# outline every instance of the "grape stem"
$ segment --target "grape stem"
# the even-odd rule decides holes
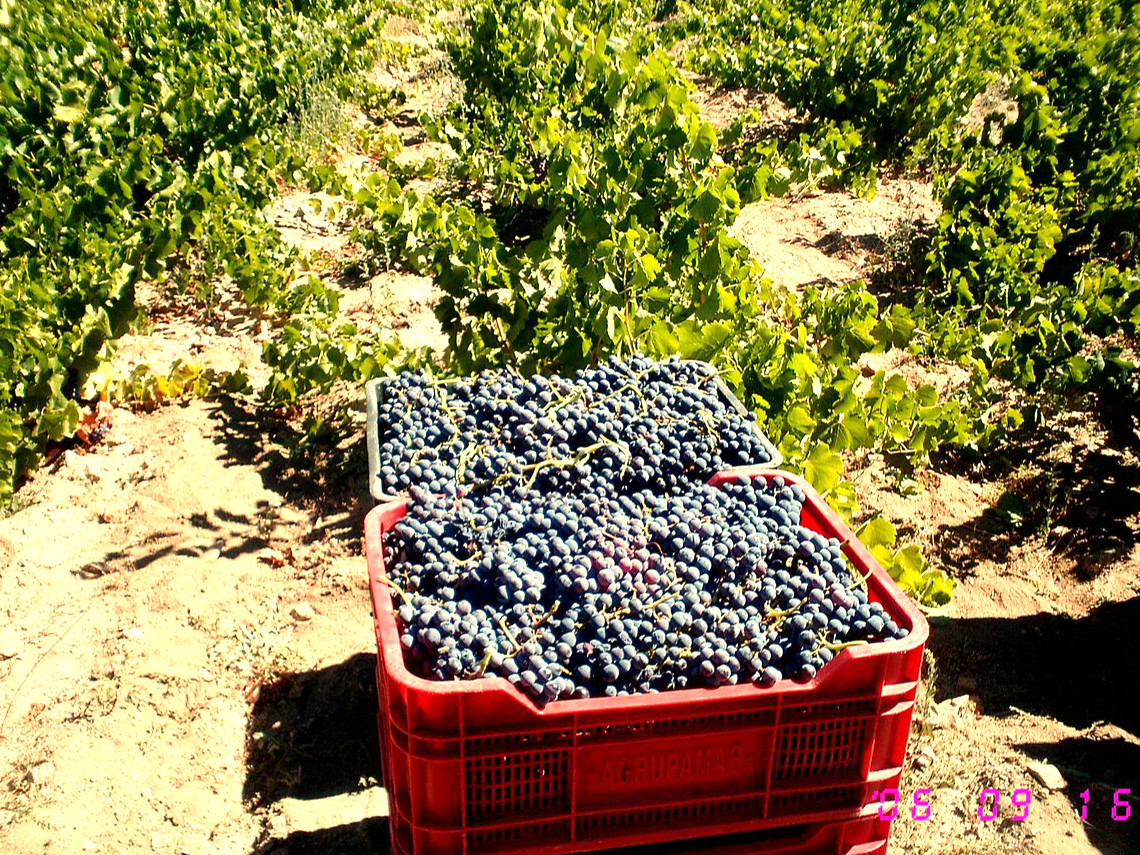
[[[610,393],[595,401],[591,402],[590,406],[598,406],[626,391],[632,392],[640,397],[642,396],[642,391],[631,383],[627,383]]]
[[[650,603],[643,607],[643,611],[648,611],[656,608],[666,602],[681,596],[681,590],[675,590]]]
[[[623,457],[622,467],[620,475],[623,478],[628,469],[630,461],[632,460],[632,453],[628,445],[616,439],[612,439],[606,436],[602,436],[602,442],[606,444],[614,447],[622,453]]]
[[[489,663],[492,657],[492,649],[488,648],[483,657],[473,672],[464,675],[462,679],[474,679],[481,678],[484,674]]]
[[[379,580],[393,589],[401,598],[404,605],[412,605],[410,596],[398,585],[386,576],[379,576]]]
[[[704,425],[709,434],[719,439],[721,435],[717,429],[717,420],[709,411],[701,410],[696,413],[697,418],[704,422]]]
[[[797,608],[790,608],[792,609],[780,610],[769,610],[764,612],[764,617],[768,618],[769,617],[779,619],[781,619],[798,614],[800,610]]]
[[[836,644],[820,639],[820,645],[834,651],[838,651],[848,647],[859,646],[865,646],[869,644],[867,640],[857,639]]]
[[[538,475],[541,470],[548,467],[565,468],[577,465],[588,459],[589,455],[607,446],[607,442],[599,442],[581,449],[574,456],[566,458],[553,458],[545,460],[523,467],[524,472],[529,469],[531,473],[526,485],[526,490],[531,490]]]
[[[466,377],[438,378],[433,376],[428,384],[434,388],[451,385],[470,383],[470,378]]]
[[[853,577],[853,582],[861,586],[865,592],[868,591],[866,581],[872,573],[872,568],[868,566],[868,570],[862,575],[857,577]]]
[[[455,479],[457,484],[462,482],[466,469],[470,462],[480,451],[482,445],[468,445],[460,452],[456,467],[456,474]]]
[[[542,627],[547,622],[554,617],[554,615],[561,603],[560,599],[556,599],[550,609],[536,619],[533,628],[536,630]],[[532,618],[534,620],[533,612],[531,612]]]
[[[480,552],[479,554],[470,556],[465,559],[461,559],[456,556],[450,551],[445,551],[443,556],[454,563],[458,567],[464,567],[482,559],[484,555]]]
[[[504,618],[500,616],[497,622],[500,628],[515,648],[511,655],[516,655],[522,649],[522,645],[518,641],[515,635],[507,626]]]
[[[551,402],[545,405],[544,412],[551,412],[576,401],[584,397],[584,393],[579,387],[574,387],[568,394],[551,400]]]

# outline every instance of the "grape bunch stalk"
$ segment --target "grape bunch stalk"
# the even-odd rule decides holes
[[[420,430],[395,446],[429,453],[391,458],[382,476],[410,477],[406,513],[385,536],[386,581],[392,588],[406,661],[415,674],[441,681],[502,676],[537,703],[748,683],[769,687],[783,679],[811,680],[843,647],[901,638],[907,634],[867,593],[865,581],[851,572],[840,543],[802,526],[804,492],[778,474],[743,476],[710,487],[709,474],[766,447],[749,426],[724,425],[725,411],[701,410],[700,364],[633,359],[578,374],[574,382],[484,374],[466,383],[433,384],[421,375],[397,380],[412,410],[423,403],[432,418],[403,422]],[[394,412],[395,393],[384,399]]]

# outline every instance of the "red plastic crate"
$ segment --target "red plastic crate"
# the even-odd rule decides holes
[[[783,681],[769,688],[741,685],[548,703],[542,710],[502,677],[442,683],[412,675],[405,665],[389,587],[384,582],[383,536],[405,513],[404,501],[378,506],[365,518],[366,550],[378,645],[379,728],[394,850],[398,855],[468,855],[515,852],[551,855],[730,834],[752,834],[756,839],[723,852],[822,855],[867,855],[885,851],[887,825],[872,814],[873,791],[898,786],[928,630],[927,620],[810,485],[791,473],[750,468],[726,471],[711,479],[714,485],[732,477],[782,478],[805,491],[802,524],[826,536],[839,538],[854,572],[867,575],[868,594],[909,634],[905,639],[843,649],[810,683]],[[844,823],[868,823],[879,831],[855,840]]]

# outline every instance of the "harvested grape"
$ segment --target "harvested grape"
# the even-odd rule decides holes
[[[786,678],[809,680],[844,646],[906,636],[852,575],[840,544],[800,525],[804,495],[778,475],[732,479],[718,488],[693,482],[665,496],[646,490],[619,497],[592,489],[578,494],[533,490],[519,494],[501,488],[469,496],[438,496],[413,488],[407,512],[387,536],[388,574],[395,589],[406,656],[414,671],[444,681],[498,674],[538,702],[753,682],[766,687]]]

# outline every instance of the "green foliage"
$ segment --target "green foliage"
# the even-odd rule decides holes
[[[993,310],[1007,309],[1017,303],[1031,302],[1037,294],[1040,277],[1062,234],[1052,188],[1035,188],[1022,167],[1018,152],[985,153],[975,169],[970,161],[959,170],[943,199],[945,210],[940,219],[931,254],[931,271],[947,292],[936,297],[936,304],[978,305]]]
[[[686,323],[731,325],[751,293],[747,253],[727,229],[740,207],[733,172],[716,157],[716,135],[689,100],[687,85],[666,55],[614,35],[583,5],[483,4],[472,13],[471,37],[451,45],[455,66],[468,91],[464,103],[428,129],[451,144],[460,158],[459,177],[473,185],[491,187],[491,210],[404,193],[398,183],[377,181],[358,192],[357,201],[375,217],[375,230],[365,241],[382,255],[397,254],[414,269],[431,274],[446,295],[437,313],[451,341],[451,354],[460,371],[506,362],[527,370],[555,366],[570,371],[610,352],[674,350]],[[616,16],[608,9],[595,14],[605,22]]]
[[[1097,337],[1134,333],[1136,304],[1134,264],[1140,177],[1140,30],[1136,5],[1097,0],[1068,3],[1009,0],[994,7],[975,2],[886,4],[869,0],[821,4],[767,0],[761,3],[693,4],[692,20],[700,34],[687,55],[697,67],[725,85],[743,85],[778,95],[801,118],[783,133],[756,139],[757,114],[742,116],[726,135],[746,199],[782,192],[792,183],[838,182],[862,190],[869,170],[915,166],[940,169],[943,207],[923,269],[914,277],[921,289],[900,314],[917,334],[908,347],[926,357],[957,362],[971,372],[970,382],[955,401],[925,404],[867,428],[872,439],[882,430],[920,458],[942,445],[981,446],[1025,425],[1025,413],[1105,380],[1087,356]],[[966,110],[986,86],[1005,86],[1017,109],[1012,121],[990,116],[966,128]],[[822,428],[838,446],[858,447],[864,421],[858,404],[854,431],[836,428],[834,415]],[[858,308],[840,293],[825,300],[848,328],[859,329]],[[820,441],[821,423],[796,410],[797,429]],[[853,375],[840,364],[834,374],[840,392]],[[766,390],[790,401],[769,373]],[[815,352],[808,355],[815,374],[828,372]],[[826,396],[827,380],[813,381]]]
[[[859,140],[847,155],[866,166],[952,142],[955,124],[995,71],[1000,72],[1012,61],[1003,51],[1002,32],[993,24],[989,4],[976,0],[882,3],[875,0],[840,0],[828,4],[799,0],[767,0],[731,3],[693,3],[702,32],[689,51],[689,61],[699,70],[730,86],[744,86],[776,95],[799,114],[806,115],[827,134],[840,127]],[[997,40],[978,38],[978,32],[992,31]]]
[[[749,110],[734,119],[721,136],[722,151],[727,162],[736,169],[741,197],[745,203],[774,196],[782,196],[794,187],[799,191],[827,188],[846,187],[864,197],[873,197],[877,184],[877,166],[867,157],[861,133],[848,123],[819,122],[785,141],[774,139],[753,139],[752,129],[759,120],[759,110]]]
[[[362,383],[384,373],[403,352],[398,340],[361,336],[354,324],[336,322],[324,314],[311,315],[297,314],[290,319],[276,340],[265,344],[263,360],[273,368],[273,374],[262,394],[265,401],[272,404],[291,404],[307,393],[328,391],[338,381]],[[417,363],[413,360],[405,360],[400,363],[413,368]]]
[[[939,318],[932,326],[933,352],[971,364],[979,388],[996,378],[1030,392],[1066,393],[1094,386],[1103,378],[1086,357],[1093,338],[1134,332],[1137,301],[1134,246],[1138,209],[1140,115],[1140,47],[1135,10],[1092,0],[1063,9],[1048,3],[1033,16],[1028,5],[1018,20],[1028,35],[1017,51],[1022,70],[1011,88],[1019,113],[994,143],[984,133],[965,154],[943,197],[944,210],[928,256],[928,277],[935,289],[923,307]]]
[[[337,298],[314,277],[302,276],[262,211],[283,180],[346,195],[355,209],[366,266],[402,265],[432,277],[444,295],[437,309],[452,371],[509,365],[523,371],[571,371],[614,353],[680,354],[714,362],[782,450],[849,520],[859,515],[855,489],[842,479],[845,456],[869,449],[898,453],[918,465],[942,448],[985,449],[1088,391],[1135,396],[1137,374],[1128,354],[1140,320],[1140,278],[1134,266],[1140,206],[1140,23],[1135,2],[1028,0],[883,3],[877,0],[651,3],[554,0],[474,0],[464,27],[439,30],[465,94],[441,115],[423,118],[429,136],[455,151],[447,164],[401,165],[399,137],[370,128],[355,137],[380,170],[357,184],[338,172],[330,154],[349,135],[338,100],[349,97],[378,120],[402,97],[353,73],[372,58],[406,62],[411,48],[374,43],[384,9],[422,18],[423,9],[379,0],[113,2],[104,6],[0,0],[0,501],[46,445],[73,433],[110,343],[135,321],[135,284],[162,278],[208,302],[223,276],[284,325],[263,356],[274,371],[263,400],[286,404],[343,380],[360,381],[424,357],[336,320]],[[935,173],[942,208],[906,294],[872,293],[861,283],[791,292],[773,285],[730,230],[743,203],[791,191],[839,185],[869,196],[880,175],[907,168]],[[755,110],[719,133],[701,117],[677,55],[718,83],[777,95],[791,110],[790,121],[765,124]],[[905,587],[926,604],[944,603],[952,591],[945,577],[880,519],[862,529],[877,555]],[[948,392],[870,367],[870,355],[905,348],[912,364],[956,362],[969,378]],[[119,379],[118,394],[140,398],[240,387],[239,378],[202,378],[177,365],[171,375]],[[1013,99],[1016,116],[965,117],[986,88]],[[412,191],[408,181],[439,178],[432,193]]]
[[[165,374],[158,374],[147,364],[136,365],[127,376],[114,372],[107,363],[87,378],[82,394],[83,398],[128,403],[147,409],[184,397],[208,398],[223,395],[248,394],[252,391],[249,377],[241,370],[219,372],[194,363],[176,360]]]
[[[856,536],[887,571],[900,587],[921,603],[931,606],[946,605],[953,598],[954,582],[943,570],[928,566],[917,544],[909,544],[896,548],[898,537],[896,527],[888,520],[881,516],[875,516],[866,521],[856,532]]]
[[[168,276],[208,300],[215,277],[228,275],[249,302],[287,312],[331,307],[333,299],[319,287],[292,279],[293,258],[260,211],[277,190],[277,174],[293,172],[282,132],[300,114],[313,84],[347,74],[366,58],[370,32],[365,19],[376,3],[318,0],[299,5],[228,0],[145,2],[123,0],[102,4],[5,0],[0,19],[0,349],[0,501],[35,463],[45,443],[67,437],[76,429],[79,391],[107,354],[107,346],[134,322],[136,283]]]

